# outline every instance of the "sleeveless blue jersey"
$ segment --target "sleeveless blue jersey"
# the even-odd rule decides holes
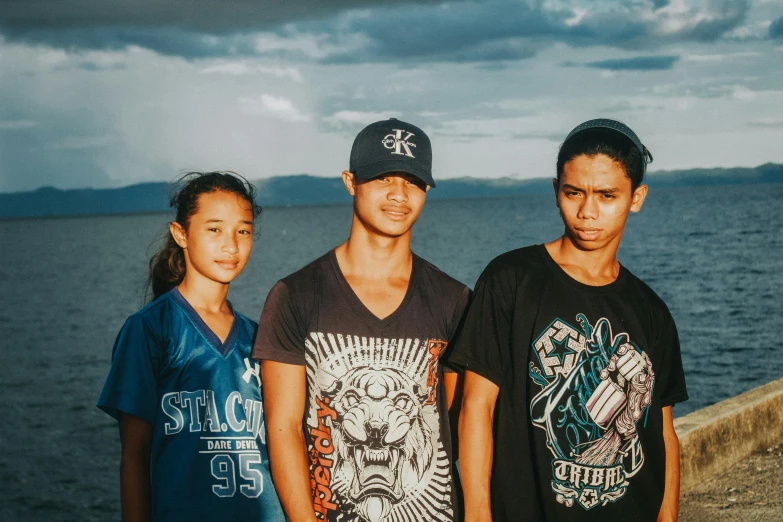
[[[256,323],[236,312],[230,333],[223,344],[175,288],[157,299],[129,318],[120,332],[114,347],[112,365],[98,403],[99,407],[117,419],[122,411],[148,421],[153,427],[150,467],[153,521],[201,520],[242,521],[284,521],[284,515],[272,483],[268,462],[259,365],[249,357],[257,327]]]

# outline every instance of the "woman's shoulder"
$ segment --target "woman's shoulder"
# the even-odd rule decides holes
[[[174,319],[182,312],[177,305],[170,292],[167,292],[156,298],[127,318],[124,328],[143,329],[151,334],[162,337],[166,337],[166,333],[173,327],[177,326],[180,323]]]
[[[239,328],[246,333],[254,340],[256,333],[258,329],[258,325],[257,321],[251,319],[242,313],[234,310],[234,314]]]

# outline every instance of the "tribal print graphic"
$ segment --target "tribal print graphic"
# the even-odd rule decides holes
[[[581,326],[580,330],[557,318],[532,344],[540,365],[530,362],[530,376],[542,389],[531,401],[533,424],[546,431],[548,446],[555,458],[552,462],[552,488],[559,502],[571,508],[576,500],[585,510],[617,501],[624,496],[628,486],[627,478],[634,476],[644,464],[644,454],[635,425],[644,417],[651,402],[655,376],[648,355],[634,344],[625,332],[614,336],[609,321],[603,317],[592,327],[584,314],[578,314],[577,319]]]
[[[440,340],[366,338],[313,332],[306,341],[306,361],[310,401],[307,425],[314,509],[320,521],[395,522],[431,520],[454,520],[451,499],[450,466],[440,435],[439,415],[436,406],[438,358],[448,343]]]

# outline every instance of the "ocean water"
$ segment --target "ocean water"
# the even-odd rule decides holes
[[[0,521],[119,520],[119,441],[116,423],[94,406],[109,367],[112,343],[125,318],[143,305],[146,263],[169,215],[146,215],[0,221],[0,286],[2,293],[0,308],[0,395],[3,411],[0,427]],[[679,329],[690,400],[674,408],[679,416],[783,376],[783,353],[778,336],[783,328],[783,216],[780,200],[782,185],[653,189],[641,213],[631,217],[619,255],[621,262],[645,281],[668,303]],[[562,228],[551,196],[527,196],[513,198],[429,202],[414,232],[413,250],[471,287],[488,261],[506,250],[555,238]],[[344,240],[349,230],[351,209],[345,206],[267,209],[261,219],[261,230],[248,268],[232,285],[230,297],[236,307],[251,317],[259,316],[267,292],[276,281]]]

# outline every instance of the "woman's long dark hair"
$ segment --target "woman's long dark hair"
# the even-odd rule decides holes
[[[174,188],[169,198],[170,205],[176,212],[175,220],[187,231],[191,217],[198,211],[198,199],[202,194],[222,191],[235,194],[248,202],[251,206],[254,220],[261,214],[262,208],[255,203],[256,190],[245,178],[233,172],[188,172],[174,182]],[[167,231],[163,246],[149,261],[149,272],[147,288],[152,290],[152,300],[171,290],[182,282],[185,275],[186,267],[183,249],[175,241],[171,234]]]

